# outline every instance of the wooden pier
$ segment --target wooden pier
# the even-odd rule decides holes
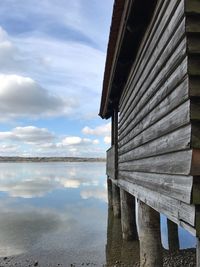
[[[174,231],[174,239],[170,240],[170,248],[175,249],[177,245],[177,224],[197,237],[197,266],[200,267],[200,0],[115,0],[108,47],[100,111],[100,116],[104,119],[111,118],[112,124],[111,130],[112,142],[111,147],[107,152],[107,170],[109,194],[109,204],[117,217],[122,216],[122,234],[124,239],[133,239],[139,237],[140,243],[140,266],[162,267],[162,252],[159,227],[160,222],[159,213],[164,214],[168,219],[168,231]],[[136,233],[135,212],[135,204],[138,200],[138,234]]]

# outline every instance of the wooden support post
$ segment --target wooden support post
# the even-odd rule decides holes
[[[110,264],[112,257],[112,239],[113,239],[112,235],[113,221],[114,219],[112,210],[109,208],[108,209],[107,229],[107,236],[106,253],[106,261],[108,265],[108,263]]]
[[[107,178],[107,185],[108,199],[108,208],[111,209],[113,208],[113,204],[112,201],[113,203],[112,196],[112,183],[111,179]]]
[[[116,262],[121,260],[122,239],[121,226],[121,221],[119,218],[115,218],[112,210],[108,209],[108,217],[107,236],[106,255],[106,262],[108,266],[114,266]]]
[[[122,241],[121,256],[121,265],[113,265],[116,266],[125,267],[130,266],[128,267],[135,266],[136,261],[137,262],[139,262],[139,254],[140,256],[139,247],[139,242],[137,241],[130,241],[124,240]]]
[[[124,190],[122,189],[120,189],[121,208],[121,217],[122,235],[124,240],[134,240],[138,239],[137,230],[136,220],[135,209],[135,197]]]
[[[120,190],[118,186],[113,183],[112,184],[112,198],[113,210],[114,216],[120,218],[121,214],[120,203]]]
[[[161,239],[160,226],[160,217],[159,213],[154,210],[150,207],[141,201],[139,201],[138,204],[138,225],[140,245],[140,267],[159,267],[163,266],[162,251]]]
[[[178,225],[171,221],[172,220],[167,219],[168,234],[168,238],[169,250],[171,251],[175,251],[179,250],[179,242],[178,229]]]
[[[200,267],[200,239],[198,236],[197,241],[196,255],[196,259],[197,263],[196,261],[196,267]]]

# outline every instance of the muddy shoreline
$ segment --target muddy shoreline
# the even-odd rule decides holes
[[[163,253],[163,267],[196,267],[196,250],[193,248],[189,249],[186,249],[175,252],[170,252],[166,250]],[[108,264],[104,266],[107,267],[140,267],[140,266],[139,262],[138,262],[134,264],[126,265],[122,262],[117,262],[114,264]]]
[[[99,262],[86,261],[82,262],[78,260],[78,258],[76,262],[67,262],[67,258],[59,260],[59,257],[52,262],[50,258],[46,258],[46,263],[45,258],[41,259],[38,257],[26,257],[24,254],[24,257],[18,256],[8,257],[4,257],[0,258],[0,267],[32,267],[36,266],[45,267],[54,267],[58,266],[67,267],[85,267],[83,266],[96,267],[139,267],[139,263],[134,263],[131,260],[129,264],[118,261],[105,264],[99,261]],[[195,249],[185,249],[177,252],[169,253],[168,251],[164,251],[164,267],[196,267],[196,256]]]

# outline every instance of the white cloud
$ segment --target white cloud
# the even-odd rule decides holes
[[[104,136],[104,140],[103,138],[105,144],[110,144],[111,142],[111,124],[109,121],[109,123],[95,127],[96,128],[91,128],[87,126],[86,126],[82,129],[82,133],[86,135],[103,136]]]
[[[18,141],[23,142],[28,144],[41,143],[45,142],[44,143],[52,141],[54,139],[54,135],[45,128],[40,128],[33,126],[28,126],[24,127],[17,127],[12,130],[9,132],[0,132],[0,141],[8,140],[13,141]]]
[[[2,143],[4,144],[0,144],[0,155],[3,156],[1,155],[5,155],[14,154],[12,153],[16,154],[19,149],[19,146],[18,146],[14,144],[8,144]]]
[[[6,32],[1,28],[2,34],[2,42],[0,41],[0,72],[6,73],[6,75],[1,75],[0,79],[0,83],[6,86],[7,109],[1,110],[0,108],[0,113],[4,112],[4,116],[18,117],[22,116],[38,118],[40,116],[57,116],[72,113],[77,118],[89,118],[97,116],[99,103],[103,72],[105,60],[105,53],[86,44],[73,41],[65,41],[57,39],[52,39],[46,36],[38,36],[34,33],[30,36],[14,37],[11,42]],[[10,106],[13,100],[12,96],[21,95],[23,99],[14,101],[14,107]],[[27,97],[33,93],[33,100]],[[30,104],[30,111],[26,109]],[[91,97],[94,101],[88,101]],[[5,91],[1,85],[0,89]],[[16,113],[12,111],[15,107]],[[34,101],[38,98],[38,103]]]
[[[8,35],[4,29],[0,26],[0,58],[1,66],[0,68],[2,69],[11,68],[13,65],[17,66],[13,63],[15,62],[15,57],[17,50],[16,48],[9,38]]]
[[[61,0],[55,4],[55,0],[43,0],[39,6],[32,1],[20,0],[9,0],[2,3],[0,13],[2,24],[7,31],[0,27],[0,122],[13,123],[14,127],[18,125],[32,125],[33,121],[43,119],[37,123],[46,127],[51,123],[51,128],[55,127],[55,131],[59,130],[56,125],[64,120],[67,126],[68,117],[72,120],[83,119],[91,120],[97,117],[99,106],[105,60],[105,52],[113,0],[93,1],[71,0],[67,1]],[[0,139],[10,142],[15,148],[6,148],[14,152],[16,148],[20,155],[33,156],[104,156],[104,149],[100,147],[103,139],[99,142],[98,137],[84,138],[77,131],[77,122],[74,126],[75,132],[70,131],[71,136],[61,130],[62,137],[58,135],[53,138],[47,136],[43,133],[28,134],[24,129],[15,129],[0,133]],[[55,116],[60,118],[55,123]],[[106,136],[109,134],[102,134],[96,136]],[[8,12],[12,9],[16,12]],[[22,146],[17,148],[16,144]],[[39,143],[40,146],[34,145]]]
[[[6,75],[0,74],[0,103],[1,101],[0,109],[0,113],[1,117],[7,117],[14,118],[19,116],[22,117],[32,117],[32,118],[44,116],[56,116],[66,114],[70,111],[70,108],[75,104],[70,101],[66,102],[59,97],[52,94],[47,90],[43,88],[33,80],[28,77],[24,77],[17,75]]]
[[[99,182],[98,178],[99,173],[98,168],[94,170],[87,165],[86,171],[81,164],[75,167],[67,166],[67,168],[64,164],[59,167],[56,171],[52,165],[47,168],[35,168],[35,165],[27,166],[21,166],[19,170],[17,165],[10,169],[5,165],[2,166],[0,174],[0,191],[5,192],[10,196],[14,197],[29,198],[41,197],[52,191],[56,189],[65,187],[66,188],[92,187],[98,186]],[[23,172],[26,175],[22,175]],[[101,175],[101,168],[100,173]]]
[[[111,137],[109,136],[105,136],[104,139],[105,144],[111,144]]]
[[[51,132],[46,128],[41,128],[34,126],[26,126],[24,127],[16,127],[9,131],[4,131],[0,132],[0,155],[13,156],[19,155],[20,156],[43,156],[41,157],[49,156],[53,156],[84,157],[105,157],[105,152],[103,148],[101,148],[100,143],[98,139],[83,138],[79,136],[67,136],[65,137],[57,135]]]
[[[70,137],[66,137],[62,140],[61,145],[66,146],[81,145],[86,145],[93,144],[95,145],[99,143],[97,139],[94,140],[86,138],[82,138],[77,136],[68,136]]]
[[[96,140],[93,140],[93,144],[97,144],[95,145],[99,144],[99,140],[98,139],[94,139]]]
[[[78,180],[72,179],[63,179],[62,178],[61,183],[65,188],[79,188],[81,184],[82,183]]]
[[[94,1],[86,0],[61,0],[57,1],[53,0],[45,0],[41,1],[40,5],[37,5],[35,1],[19,0],[6,0],[1,3],[0,15],[3,19],[5,18],[10,19],[11,23],[15,22],[21,24],[27,22],[27,24],[22,27],[14,27],[17,32],[24,30],[25,34],[33,34],[37,30],[42,33],[62,38],[62,33],[68,30],[77,32],[81,35],[96,42],[101,47],[106,43],[108,35],[110,21],[110,17],[113,4],[113,0],[92,0]],[[56,26],[62,28],[61,37],[55,30]],[[15,12],[10,13],[10,10],[14,10]],[[40,28],[38,30],[38,23]],[[40,23],[37,21],[43,21]]]
[[[59,213],[52,209],[44,208],[35,208],[30,205],[21,205],[19,210],[13,207],[4,201],[1,205],[0,228],[1,228],[0,235],[0,257],[7,256],[13,256],[25,254],[32,248],[32,246],[40,242],[42,235],[54,232],[55,233],[59,226],[60,228],[66,219],[65,227],[65,231],[70,231],[70,221],[68,215],[63,216],[64,214]],[[24,261],[24,266],[28,265]]]
[[[43,196],[54,189],[55,189],[55,185],[48,179],[45,179],[40,177],[40,179],[36,180],[26,180],[22,181],[19,183],[14,183],[0,184],[0,190],[3,192],[8,192],[9,195],[13,197],[31,198],[36,197],[41,197]]]
[[[77,145],[82,143],[82,138],[75,136],[70,136],[72,137],[67,137],[63,139],[62,144],[65,145]]]
[[[25,59],[28,67],[25,72],[28,72],[29,76],[40,82],[41,85],[52,92],[56,92],[64,98],[68,99],[69,97],[76,100],[77,106],[73,108],[73,115],[79,118],[90,118],[92,113],[96,117],[98,113],[104,66],[105,62],[105,53],[88,45],[72,41],[64,42],[64,41],[47,38],[38,38],[36,35],[22,39],[20,38],[16,40],[17,46],[21,46],[21,48],[30,50],[26,51],[24,56],[32,55],[30,59]],[[92,99],[92,101],[88,101],[88,99]]]
[[[103,189],[96,187],[98,188],[86,189],[82,190],[81,192],[81,196],[83,199],[94,198],[101,200],[105,202],[107,202],[107,192],[105,188],[101,188]]]
[[[109,123],[99,126],[95,128],[91,128],[87,126],[82,129],[83,134],[89,135],[104,136],[109,136],[111,131],[111,124],[109,121]]]

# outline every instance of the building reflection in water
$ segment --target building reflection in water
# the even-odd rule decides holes
[[[123,239],[122,235],[121,218],[114,216],[112,205],[108,205],[107,233],[107,242],[105,251],[106,253],[106,267],[114,266],[119,267],[123,266],[127,267],[132,266],[139,266],[140,256],[140,246],[138,240],[127,241]],[[169,264],[173,264],[174,259],[169,255],[174,255],[178,260],[186,257],[186,265],[182,266],[188,266],[187,263],[191,262],[189,266],[195,266],[195,256],[194,249],[190,248],[182,250],[180,247],[180,237],[182,240],[182,236],[183,235],[179,236],[179,230],[177,225],[165,217],[166,221],[167,240],[162,240],[163,254]],[[174,266],[181,266],[174,263],[173,267]],[[161,220],[161,225],[163,225],[163,220]],[[163,232],[163,226],[161,227],[161,228]],[[160,217],[163,218],[163,215]]]
[[[161,239],[159,242],[159,247],[160,255],[164,254],[165,256],[174,254],[180,258],[183,255],[180,249],[179,238],[179,232],[178,225],[171,221],[165,217],[166,221],[166,230],[164,234],[163,230],[163,226],[160,228],[160,214],[155,214],[151,216],[157,217],[158,224],[156,228],[154,223],[151,227],[151,225],[144,222],[145,218],[138,216],[138,207],[139,203],[133,201],[129,206],[124,205],[123,200],[128,202],[128,198],[124,198],[123,192],[113,191],[113,186],[108,179],[108,210],[107,233],[106,256],[106,266],[139,266],[140,258],[147,254],[152,252],[151,250],[151,246],[157,248],[158,240],[155,240],[151,235],[151,233],[157,231],[159,236],[161,235],[166,237],[161,244]],[[140,235],[141,240],[139,244],[139,242],[137,234],[131,235],[131,241],[126,241],[130,239],[126,238],[122,229],[127,230],[127,226],[128,227],[134,228],[134,232],[138,233],[138,226],[141,232],[144,227],[150,227],[147,232],[150,233],[150,235]],[[137,227],[133,223],[129,224],[131,216],[129,214],[133,212],[135,214],[134,217],[137,222]],[[194,257],[192,250],[188,250],[186,249],[183,254],[188,253],[188,259]],[[154,266],[153,263],[149,265],[143,262],[143,259],[141,262],[142,266]],[[114,198],[113,194],[120,194],[120,196]],[[163,215],[161,215],[161,226],[163,223]],[[143,250],[140,251],[140,246],[143,245]],[[126,213],[124,213],[124,209],[128,209]],[[154,258],[155,254],[152,258],[152,263]],[[159,263],[155,266],[161,266]],[[152,254],[149,254],[150,259]],[[129,231],[129,237],[131,232]]]
[[[122,239],[121,220],[120,218],[116,218],[113,214],[113,210],[110,208],[108,208],[108,214],[107,235],[106,256],[107,267],[108,266],[113,266],[117,264],[118,263],[123,266],[131,266],[135,263],[139,261],[139,243],[136,239],[136,241],[127,241]]]

